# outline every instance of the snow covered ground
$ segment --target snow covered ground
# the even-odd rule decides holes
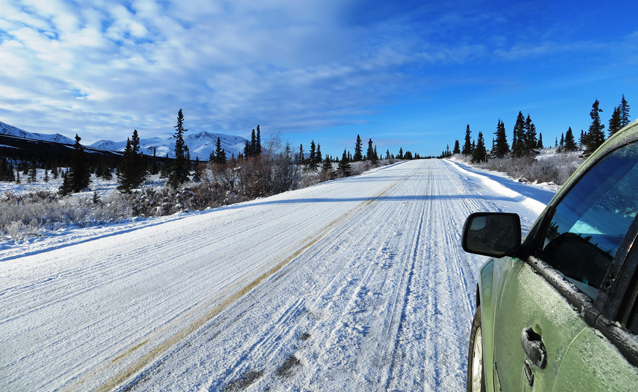
[[[464,253],[460,245],[460,232],[466,216],[475,211],[517,211],[526,232],[554,191],[521,184],[449,161],[421,160],[397,164],[352,177],[245,203],[207,211],[95,228],[79,229],[27,243],[0,248],[0,391],[64,390],[181,391],[256,390],[405,390],[454,391],[464,389],[468,335],[473,312],[477,273],[485,258]]]

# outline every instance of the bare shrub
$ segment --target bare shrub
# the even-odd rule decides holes
[[[559,185],[564,184],[574,171],[582,164],[583,160],[574,154],[553,154],[551,155],[541,156],[534,158],[530,157],[514,158],[497,158],[491,159],[486,163],[477,166],[493,171],[503,172],[516,179],[521,181],[545,183],[553,183]]]
[[[325,180],[335,178],[336,174],[301,170],[292,160],[289,148],[277,152],[275,147],[280,145],[275,140],[261,156],[241,160],[231,159],[225,164],[209,165],[201,171],[202,182],[185,184],[183,188],[175,190],[158,183],[154,185],[148,182],[145,187],[134,189],[129,193],[121,193],[114,189],[100,197],[96,192],[84,192],[62,197],[55,192],[40,191],[18,195],[5,191],[0,197],[0,237],[15,241],[19,241],[70,225],[82,227],[120,221],[134,217],[152,217],[172,214],[187,210],[202,210],[206,208],[237,203],[258,197],[264,197],[299,188],[310,186]],[[352,163],[352,175],[359,174],[372,167],[368,162]]]

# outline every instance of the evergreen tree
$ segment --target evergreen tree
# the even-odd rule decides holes
[[[378,164],[378,157],[376,154],[372,139],[369,139],[367,151],[366,155],[366,159],[370,161],[372,165],[377,166]]]
[[[601,122],[599,113],[603,111],[599,107],[599,101],[596,99],[593,105],[590,114],[591,119],[592,117],[592,123],[589,128],[587,136],[586,141],[585,155],[589,155],[595,151],[605,140],[605,136],[603,130],[605,126]]]
[[[397,159],[402,160],[404,159],[404,155],[403,150],[404,149],[400,148],[399,153],[397,157]]]
[[[253,129],[251,134],[250,147],[250,155],[247,155],[247,157],[250,156],[257,156],[257,139],[255,129]]]
[[[472,159],[470,160],[474,163],[479,162],[487,162],[487,153],[482,132],[478,132],[478,141],[474,150],[472,154]]]
[[[476,148],[472,152],[472,163],[483,162],[487,162],[487,151],[485,148],[485,141],[483,138],[483,132],[479,132],[478,140],[476,144]]]
[[[463,155],[468,156],[472,154],[471,133],[469,124],[467,124],[466,129],[464,146],[462,152]]]
[[[609,121],[608,135],[610,137],[622,128],[621,123],[621,111],[619,107],[615,107],[613,111],[612,115]]]
[[[255,156],[257,156],[261,155],[262,151],[261,140],[260,130],[260,126],[258,124],[257,126],[257,131],[255,144],[254,149]]]
[[[157,149],[156,147],[152,147],[153,149],[153,153],[152,162],[150,170],[150,174],[155,175],[159,173],[159,165],[158,165],[156,153]]]
[[[117,188],[124,193],[130,193],[131,189],[137,188],[144,182],[146,175],[146,168],[143,155],[139,152],[140,146],[140,140],[136,129],[134,131],[131,139],[127,139],[127,143],[125,149],[118,171],[117,177],[120,184]]]
[[[37,178],[37,171],[36,162],[34,161],[32,161],[29,166],[28,173],[29,178],[28,176],[27,182],[32,183],[36,182]]]
[[[327,175],[332,175],[332,164],[329,156],[326,156],[324,162],[323,160],[322,169],[322,173],[326,174]]]
[[[322,156],[320,145],[321,144],[317,144],[316,161],[318,163],[322,162],[323,161]]]
[[[341,161],[340,161],[338,166],[338,170],[341,174],[341,175],[345,177],[350,176],[351,172],[351,169],[349,161],[346,150],[344,150]]]
[[[630,107],[625,98],[623,93],[620,108],[620,117],[621,119],[620,124],[621,128],[627,126],[630,122],[630,117],[629,113]]]
[[[298,159],[299,164],[305,164],[305,157],[304,153],[303,144],[300,144],[300,147]]]
[[[105,180],[111,180],[113,177],[112,171],[110,167],[106,165],[105,165],[103,169],[102,170],[102,178]]]
[[[565,135],[564,144],[563,146],[563,140],[561,136],[561,144],[563,147],[564,151],[577,151],[578,149],[578,145],[577,147],[576,143],[570,126]]]
[[[539,150],[544,148],[542,137],[542,133],[539,133],[539,137],[537,147]]]
[[[505,126],[503,122],[499,119],[497,126],[497,131],[495,132],[496,138],[494,145],[492,153],[495,157],[500,158],[504,157],[508,154],[510,150],[507,141]],[[455,151],[457,147],[455,144]]]
[[[181,108],[178,113],[177,124],[175,127],[176,130],[173,136],[176,140],[174,154],[175,152],[175,159],[173,163],[173,168],[169,175],[168,181],[172,188],[177,189],[178,186],[185,182],[190,181],[188,176],[190,163],[186,160],[187,148],[185,144],[183,134],[188,130],[183,127],[184,118]]]
[[[524,132],[522,136],[524,140],[523,149],[523,156],[530,156],[537,155],[539,151],[536,151],[538,144],[536,128],[532,121],[530,116],[528,115],[525,121],[524,126]]]
[[[0,181],[11,181],[11,182],[15,181],[14,167],[13,166],[8,160],[6,157],[2,157],[2,161],[0,164]]]
[[[70,193],[79,192],[88,187],[90,180],[90,174],[89,169],[85,162],[84,150],[80,142],[81,138],[76,134],[74,148],[72,153],[70,167],[64,178],[63,184],[60,188],[60,192],[62,195],[66,195]]]
[[[214,158],[213,162],[219,164],[225,164],[227,161],[226,153],[225,151],[221,146],[221,141],[219,137],[218,136],[216,145],[216,149],[214,152]]]
[[[362,141],[360,137],[360,135],[357,135],[356,143],[353,157],[353,161],[357,162],[363,160],[362,149]]]
[[[451,153],[456,154],[460,154],[460,147],[459,140],[456,140],[454,145],[453,152]]]
[[[308,166],[308,170],[313,171],[317,171],[318,167],[316,159],[316,146],[314,140],[311,141],[311,142],[309,154]]]
[[[520,157],[524,155],[525,145],[525,118],[520,110],[514,127],[512,145],[511,151],[513,157]]]

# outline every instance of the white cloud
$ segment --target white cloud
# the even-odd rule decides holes
[[[361,122],[359,116],[396,94],[423,87],[427,67],[434,65],[459,65],[478,58],[485,59],[494,54],[501,60],[509,61],[528,56],[543,56],[557,49],[551,45],[513,44],[502,36],[489,42],[472,39],[494,15],[490,13],[479,14],[426,4],[411,12],[387,15],[379,11],[369,20],[357,12],[377,6],[350,0],[303,1],[299,0],[169,1],[137,0],[130,1],[88,0],[73,2],[60,0],[17,2],[0,0],[0,108],[4,109],[2,121],[37,131],[49,130],[68,134],[79,133],[87,141],[105,138],[124,139],[134,127],[142,132],[171,132],[177,110],[182,107],[190,128],[248,133],[257,123],[269,124],[277,130],[299,130]],[[382,5],[391,9],[403,4],[386,2]],[[467,25],[462,34],[454,35],[460,25]]]

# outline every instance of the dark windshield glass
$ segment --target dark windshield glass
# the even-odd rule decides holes
[[[633,143],[611,153],[592,168],[569,192],[557,206],[546,234],[541,257],[566,277],[588,296],[595,299],[606,272],[638,210],[638,143]]]

